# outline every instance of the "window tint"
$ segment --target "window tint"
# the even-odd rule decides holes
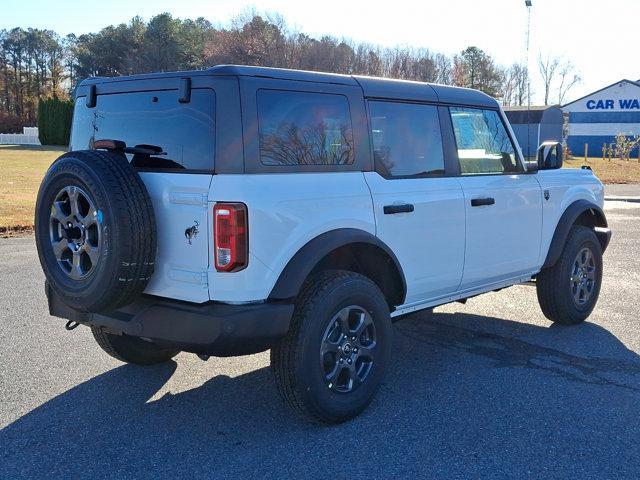
[[[510,173],[522,171],[516,157],[514,147],[500,118],[497,111],[468,108],[451,107],[450,111],[457,144],[459,160],[462,174]]]
[[[444,163],[442,141],[437,106],[423,105],[373,101],[369,103],[375,163],[390,175],[395,176],[407,176],[423,174],[444,174]]]
[[[294,165],[344,165],[353,163],[353,138],[348,101],[346,97],[341,95],[271,90],[259,90],[257,95],[259,127],[260,155],[262,164],[271,166]]]
[[[71,143],[71,149],[78,150],[91,148],[94,140],[107,139],[122,140],[129,146],[144,144],[160,146],[168,155],[154,157],[147,165],[161,168],[214,169],[214,144],[215,132],[214,125],[215,95],[212,89],[192,89],[190,103],[179,103],[177,90],[155,91],[99,95],[96,107],[87,109],[84,98],[79,98],[75,107]]]

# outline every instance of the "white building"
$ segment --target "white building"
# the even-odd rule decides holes
[[[567,144],[572,154],[576,156],[583,156],[585,152],[585,145],[588,145],[588,155],[592,157],[603,156],[603,144],[614,143],[616,134],[622,133],[628,136],[640,135],[640,81],[632,81],[624,79],[595,92],[566,104],[562,108],[563,112],[569,114],[569,126]],[[634,157],[638,152],[637,147],[632,153]]]

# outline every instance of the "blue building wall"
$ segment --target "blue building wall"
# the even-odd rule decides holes
[[[599,135],[582,135],[578,136],[574,135],[567,138],[567,146],[572,155],[579,157],[584,156],[585,150],[585,144],[588,144],[588,157],[602,157],[603,155],[602,147],[606,144],[615,143],[615,136]],[[631,158],[637,158],[639,150],[637,146],[631,152]]]

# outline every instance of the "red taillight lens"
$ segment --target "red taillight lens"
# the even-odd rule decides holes
[[[241,203],[216,203],[214,207],[214,248],[215,266],[216,270],[225,272],[236,271],[246,267],[248,256],[248,233],[247,210],[246,206]]]

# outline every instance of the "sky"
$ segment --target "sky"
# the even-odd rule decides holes
[[[527,9],[524,0],[395,0],[391,1],[331,0],[308,1],[294,0],[152,0],[104,0],[97,2],[84,2],[64,0],[1,0],[0,28],[29,27],[53,29],[61,34],[95,32],[108,25],[126,22],[137,14],[146,19],[164,11],[181,18],[205,17],[215,25],[225,25],[240,14],[255,8],[256,12],[280,13],[291,28],[318,38],[324,34],[384,46],[409,46],[452,55],[473,44],[491,54],[500,65],[508,65],[526,60]],[[639,40],[640,0],[532,0],[530,27],[529,67],[533,74],[532,86],[533,102],[540,102],[542,93],[537,67],[537,56],[559,56],[571,61],[583,79],[581,84],[570,91],[565,100],[570,101],[625,78],[640,80],[640,66],[636,46]]]

